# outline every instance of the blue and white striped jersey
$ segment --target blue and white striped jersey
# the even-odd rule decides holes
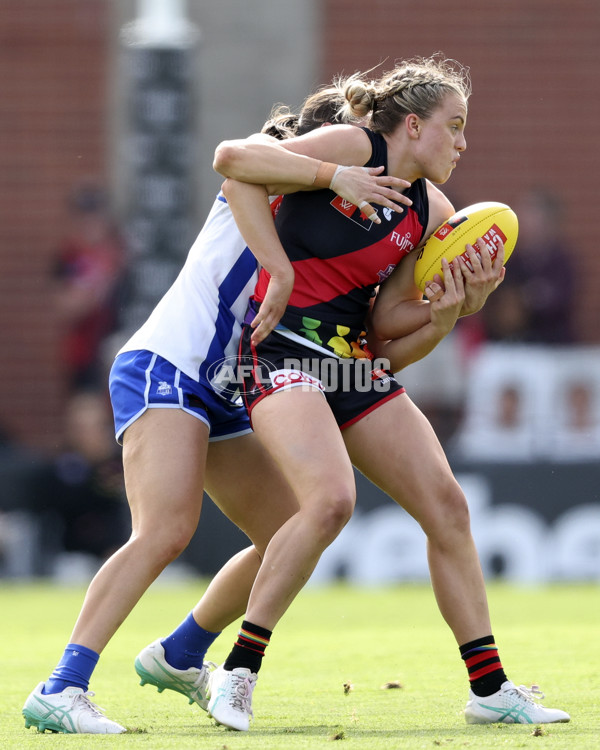
[[[241,329],[249,298],[257,281],[258,263],[241,236],[225,198],[219,193],[203,227],[191,248],[185,263],[175,281],[159,302],[147,320],[119,351],[148,350],[166,359],[192,379],[210,384],[211,375],[222,360],[236,355]]]

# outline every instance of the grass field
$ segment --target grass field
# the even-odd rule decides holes
[[[496,725],[466,726],[462,713],[467,695],[466,672],[450,632],[440,619],[431,591],[425,585],[366,590],[340,586],[305,590],[279,625],[269,647],[254,698],[255,719],[249,734],[239,734],[215,726],[200,709],[178,694],[139,687],[132,660],[144,645],[174,628],[202,593],[204,581],[153,586],[103,654],[91,684],[99,705],[131,731],[126,735],[103,736],[42,734],[25,729],[20,709],[29,691],[52,670],[68,638],[84,591],[41,584],[0,586],[1,638],[0,683],[0,748],[138,748],[168,750],[303,750],[330,746],[334,741],[351,750],[415,750],[419,748],[517,748],[595,750],[600,746],[600,587],[581,585],[520,589],[498,584],[488,588],[496,636],[507,675],[518,684],[540,683],[547,696],[544,702],[569,711],[572,723],[540,727]],[[218,639],[209,655],[215,662],[225,658],[237,630],[231,627]],[[398,681],[400,688],[382,689],[383,684]]]

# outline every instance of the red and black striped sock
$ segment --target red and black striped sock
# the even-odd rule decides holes
[[[251,672],[258,673],[261,665],[265,650],[269,643],[272,631],[266,629],[244,620],[239,631],[237,640],[232,649],[223,666],[226,671],[231,671],[236,668],[241,667],[249,668]]]
[[[498,691],[507,678],[504,672],[493,636],[489,635],[472,641],[460,646],[461,657],[465,662],[468,671],[471,689],[475,695],[482,697],[490,695]]]

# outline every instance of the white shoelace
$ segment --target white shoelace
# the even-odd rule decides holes
[[[231,707],[238,711],[244,712],[253,717],[251,705],[251,700],[255,682],[248,677],[242,677],[233,673],[230,679],[234,682],[232,694],[230,703]]]
[[[211,671],[215,670],[217,665],[212,662],[204,662],[203,667],[193,681],[189,679],[190,683],[190,686],[203,691],[206,687],[209,681]]]
[[[85,710],[94,715],[99,717],[104,718],[105,710],[91,701],[91,698],[96,694],[89,690],[88,692],[75,695],[73,701],[73,708],[77,704],[82,703]]]
[[[544,699],[545,695],[540,689],[538,685],[534,684],[529,688],[523,685],[517,686],[514,687],[514,691],[524,700],[531,703],[535,703]]]

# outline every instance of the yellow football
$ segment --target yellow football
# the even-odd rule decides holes
[[[478,238],[482,238],[491,252],[492,260],[497,256],[499,239],[504,243],[504,264],[508,260],[515,247],[518,235],[518,219],[513,210],[506,204],[495,202],[481,202],[461,209],[440,226],[428,239],[420,251],[415,265],[414,274],[415,283],[423,291],[427,281],[433,280],[435,274],[442,275],[441,261],[444,257],[449,263],[461,254],[468,262],[465,245],[470,244],[477,250],[475,243]]]

